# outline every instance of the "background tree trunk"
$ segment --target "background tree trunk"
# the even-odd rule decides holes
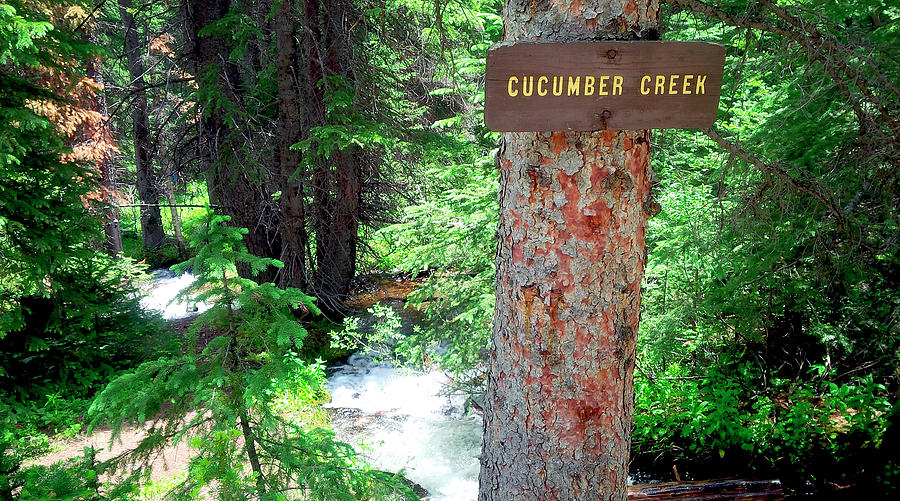
[[[161,248],[166,240],[160,210],[158,206],[160,194],[153,168],[153,154],[151,150],[151,143],[147,96],[143,89],[145,69],[141,57],[142,46],[139,42],[138,33],[132,11],[132,0],[117,0],[124,34],[124,46],[129,72],[130,87],[133,89],[132,111],[133,135],[136,173],[136,185],[141,202],[146,205],[140,206],[142,245],[145,250],[155,250]]]
[[[271,196],[272,191],[267,168],[252,168],[247,160],[248,153],[244,152],[235,131],[242,98],[240,89],[241,75],[238,67],[229,60],[231,50],[220,37],[210,34],[201,37],[199,33],[202,29],[223,18],[231,8],[231,0],[187,0],[182,4],[189,46],[189,55],[200,86],[206,86],[205,94],[215,99],[222,94],[229,101],[237,105],[229,112],[213,103],[201,103],[206,109],[200,125],[200,155],[205,166],[210,201],[220,205],[220,210],[232,218],[231,225],[249,229],[244,241],[249,251],[258,257],[281,258],[280,214]],[[274,282],[277,270],[272,266],[254,277],[248,268],[242,264],[237,268],[241,276],[263,282]]]
[[[103,201],[107,204],[103,210],[103,221],[105,237],[104,247],[111,256],[119,256],[123,251],[123,246],[117,197],[118,189],[116,177],[117,172],[113,154],[113,141],[109,128],[106,124],[100,124],[101,130],[93,132],[102,138],[102,142],[110,145],[104,156],[96,161],[98,170],[100,174],[100,183]],[[103,86],[102,68],[100,58],[94,57],[89,60],[86,69],[86,76],[95,81],[98,85]],[[108,117],[108,111],[104,92],[98,91],[95,97],[95,110],[99,112],[101,116]]]
[[[177,202],[175,196],[175,191],[173,180],[173,174],[170,173],[166,175],[165,188],[165,197],[169,206],[178,255],[180,260],[187,259],[186,244],[182,230],[182,222],[178,210]]]
[[[331,151],[327,159],[318,154],[314,161],[315,167],[312,177],[313,213],[316,244],[316,268],[311,291],[319,300],[318,305],[330,317],[340,316],[356,269],[357,240],[360,217],[361,188],[358,164],[352,150]],[[344,84],[352,86],[354,82],[351,67],[352,42],[349,21],[352,5],[347,0],[333,0],[325,2],[307,0],[305,7],[308,38],[303,41],[306,49],[307,79],[305,86],[306,134],[314,127],[328,125],[326,91],[332,81],[319,82],[325,77],[342,77]]]
[[[290,148],[301,140],[302,132],[300,85],[296,73],[299,68],[298,46],[295,37],[298,28],[296,4],[293,0],[282,0],[275,18],[276,46],[276,60],[278,80],[278,120],[277,129],[279,164],[282,178],[281,210],[283,247],[281,261],[286,265],[281,272],[281,284],[307,290],[307,273],[308,265],[306,260],[308,241],[305,204],[302,179],[304,173],[300,171],[300,151]]]
[[[640,315],[640,289],[646,255],[644,236],[650,206],[649,131],[599,131],[595,132],[505,133],[499,156],[501,185],[495,316],[486,400],[485,427],[479,494],[479,500],[536,499],[581,500],[625,499],[633,407],[633,374],[636,338]],[[526,0],[507,0],[503,11],[506,41],[562,41],[633,38],[648,34],[657,26],[656,0],[599,0],[579,2],[530,2]]]

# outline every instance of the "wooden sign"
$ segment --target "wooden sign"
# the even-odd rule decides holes
[[[706,42],[605,41],[561,43],[532,42],[496,45],[488,51],[486,65],[485,124],[493,131],[539,131],[623,129],[708,128],[716,121],[724,68],[725,48],[718,44]]]

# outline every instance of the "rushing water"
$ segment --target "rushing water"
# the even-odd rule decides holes
[[[183,318],[202,312],[209,308],[209,304],[187,300],[183,298],[176,300],[176,296],[189,286],[195,281],[195,277],[189,273],[183,273],[177,276],[168,269],[158,269],[151,272],[151,279],[144,287],[144,296],[141,301],[141,305],[144,309],[158,311],[166,320],[171,320]]]
[[[418,372],[376,364],[367,356],[357,354],[350,357],[347,363],[331,368],[328,387],[333,400],[326,406],[332,410],[332,423],[338,438],[355,445],[375,468],[392,472],[403,471],[407,477],[428,490],[431,501],[470,501],[477,497],[482,422],[479,416],[465,411],[465,397],[461,395],[448,395],[446,389],[450,379],[441,371]],[[195,280],[191,274],[175,275],[167,270],[157,270],[145,289],[145,296],[141,303],[144,308],[159,311],[167,319],[184,318],[206,309],[209,305],[174,298]],[[404,310],[402,301],[381,300],[382,304],[391,306],[402,318],[401,332],[408,334],[419,319],[413,312]],[[361,325],[371,325],[373,318],[361,318]]]
[[[340,438],[357,446],[374,467],[393,472],[404,470],[406,476],[429,491],[431,501],[468,501],[476,498],[482,426],[480,417],[464,413],[464,396],[447,396],[444,390],[448,379],[441,371],[417,372],[377,365],[368,356],[352,355],[347,364],[331,368],[328,387],[333,399],[327,406],[333,410],[333,427]],[[169,270],[153,270],[151,279],[145,286],[141,305],[148,310],[155,310],[168,320],[184,318],[208,309],[209,305],[175,297],[194,282],[195,277],[186,272],[177,276]],[[403,323],[404,330],[409,329],[411,320],[408,316]]]
[[[467,415],[464,410],[464,396],[445,396],[445,385],[450,381],[441,371],[417,372],[375,365],[366,356],[354,355],[347,364],[337,367],[329,379],[328,389],[333,398],[328,407],[334,409],[333,426],[339,438],[359,446],[372,465],[386,471],[403,471],[407,477],[429,491],[429,500],[466,501],[476,499],[482,427],[481,419],[475,415]]]

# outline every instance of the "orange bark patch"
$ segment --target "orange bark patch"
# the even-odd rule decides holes
[[[610,225],[612,210],[603,200],[597,200],[585,209],[584,212],[587,223],[591,226],[593,235],[606,233]]]
[[[637,191],[637,201],[643,201],[649,193],[650,185],[646,177],[646,171],[649,160],[649,144],[645,141],[639,141],[632,149],[626,152],[625,165],[631,175]]]
[[[613,141],[616,135],[616,132],[611,130],[603,130],[601,133],[603,141],[603,146],[608,148],[612,146]]]
[[[558,156],[568,147],[568,143],[566,140],[564,132],[554,132],[552,135],[552,140],[553,146],[552,150],[554,155]]]
[[[570,0],[569,5],[569,13],[576,18],[580,17],[582,14],[584,3],[582,0]]]
[[[606,178],[610,171],[608,168],[597,163],[592,163],[591,168],[591,172],[590,181],[592,187],[599,187],[601,182]]]
[[[636,20],[637,8],[636,3],[635,5],[635,0],[630,0],[623,5],[623,13],[625,14],[626,18],[632,20]]]
[[[556,248],[555,253],[557,257],[559,265],[558,270],[559,275],[566,275],[570,274],[570,269],[571,257],[563,252],[561,248]]]
[[[512,264],[521,264],[523,260],[524,256],[523,250],[521,245],[514,245],[512,249]]]

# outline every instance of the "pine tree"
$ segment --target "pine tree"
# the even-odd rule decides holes
[[[213,486],[219,499],[279,499],[294,491],[307,499],[356,499],[371,496],[413,496],[393,475],[371,470],[358,461],[351,447],[335,440],[330,430],[318,429],[308,430],[274,411],[275,381],[290,380],[292,374],[303,371],[305,363],[296,356],[308,331],[294,317],[295,310],[317,313],[312,298],[293,288],[280,289],[270,282],[262,283],[236,275],[236,263],[243,263],[253,274],[282,263],[250,254],[242,242],[247,230],[227,225],[229,218],[210,213],[202,227],[195,229],[191,244],[196,251],[195,257],[173,268],[178,272],[190,270],[198,278],[185,293],[214,305],[192,324],[184,353],[147,362],[111,382],[90,407],[92,427],[108,421],[118,430],[129,420],[152,421],[146,438],[131,452],[116,459],[113,465],[144,464],[151,455],[173,441],[188,440],[198,451],[191,461],[187,477],[172,493],[179,500],[196,494],[203,486]],[[313,387],[312,392],[324,392],[322,387]]]

